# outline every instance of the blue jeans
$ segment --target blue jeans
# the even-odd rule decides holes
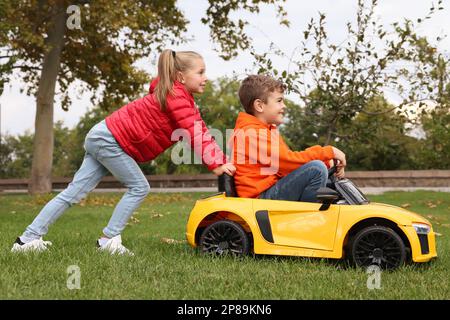
[[[60,217],[66,209],[82,200],[87,194],[95,188],[108,171],[124,184],[128,189],[117,205],[107,226],[103,231],[106,236],[111,237],[119,235],[125,227],[128,220],[150,191],[149,183],[135,160],[123,151],[107,127],[104,120],[92,128],[86,136],[84,148],[86,153],[82,164],[68,187],[47,203],[22,236],[29,239],[36,239],[46,234],[50,225]]]
[[[290,173],[281,179],[274,185],[260,194],[259,198],[262,199],[283,200],[309,202],[317,202],[316,195],[317,190],[321,187],[325,187],[327,182],[328,172],[326,165],[322,161],[314,160],[303,165]]]

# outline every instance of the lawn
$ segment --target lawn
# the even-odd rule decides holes
[[[449,281],[450,277],[450,193],[418,191],[414,192],[393,192],[369,197],[372,201],[383,202],[405,207],[426,216],[433,224],[435,231],[441,234],[437,239],[439,259],[424,265],[407,265],[394,272],[382,272],[381,277],[381,288],[369,290],[367,286],[368,275],[365,271],[346,267],[344,263],[332,261],[290,257],[252,256],[237,260],[231,257],[215,258],[204,256],[187,245],[184,234],[188,215],[196,199],[203,197],[206,193],[151,194],[132,218],[123,234],[124,244],[135,253],[135,257],[112,256],[96,251],[95,241],[108,221],[114,205],[120,199],[121,194],[92,194],[80,204],[71,208],[53,225],[45,239],[54,242],[50,250],[40,254],[19,255],[10,253],[12,242],[32,220],[44,204],[53,196],[0,195],[0,299],[450,299]],[[68,275],[67,268],[76,265],[80,271],[80,289],[69,290],[67,286]]]

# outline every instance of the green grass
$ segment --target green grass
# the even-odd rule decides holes
[[[205,193],[161,194],[151,194],[135,214],[123,234],[124,244],[136,253],[135,257],[111,256],[97,252],[95,248],[95,241],[108,221],[114,205],[120,198],[121,194],[92,194],[82,203],[69,209],[51,228],[45,239],[54,242],[50,250],[40,254],[10,254],[11,245],[14,240],[32,220],[41,208],[53,196],[0,195],[0,299],[449,299],[450,259],[450,194],[420,191],[409,193],[396,192],[370,197],[372,201],[383,202],[406,207],[425,216],[433,223],[435,231],[442,234],[437,240],[439,259],[424,265],[407,265],[396,271],[381,273],[381,289],[368,290],[367,286],[368,274],[363,270],[348,268],[344,264],[330,260],[289,257],[253,256],[237,259],[231,257],[215,258],[203,256],[186,244],[184,233],[188,215],[196,199],[203,197]],[[79,266],[81,273],[81,290],[69,290],[66,284],[68,277],[66,270],[71,265]]]

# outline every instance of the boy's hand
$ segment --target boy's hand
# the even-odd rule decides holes
[[[337,166],[337,170],[335,174],[336,177],[341,179],[345,177],[344,167],[341,167]]]
[[[212,170],[215,175],[218,176],[222,175],[224,173],[229,174],[227,175],[233,176],[236,170],[235,166],[234,165],[230,163],[226,163]]]
[[[337,165],[336,177],[340,178],[344,178],[345,174],[344,167],[345,169],[346,163],[346,157],[344,153],[340,150],[337,148],[333,147],[334,157],[337,160],[339,160],[339,163]]]
[[[340,164],[339,162],[338,166],[345,167],[346,165],[346,157],[344,153],[340,150],[338,148],[332,147],[334,154],[334,159],[339,160]]]

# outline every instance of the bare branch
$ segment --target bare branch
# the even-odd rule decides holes
[[[19,65],[15,65],[17,66],[12,66],[11,69],[15,69],[30,70],[39,70],[40,72],[41,68],[39,67],[33,66]]]
[[[372,112],[362,109],[361,112],[365,114],[374,116],[379,115],[386,114],[393,111],[398,108],[402,108],[403,106],[421,102],[426,101],[430,101],[430,99],[428,98],[422,98],[424,99],[419,99],[411,101],[404,102],[398,105],[387,110],[376,112]]]
[[[389,113],[395,110],[396,109],[400,107],[398,106],[396,106],[387,110],[377,112],[373,112],[367,111],[363,109],[360,110],[362,111],[359,111],[365,114],[373,116]]]

